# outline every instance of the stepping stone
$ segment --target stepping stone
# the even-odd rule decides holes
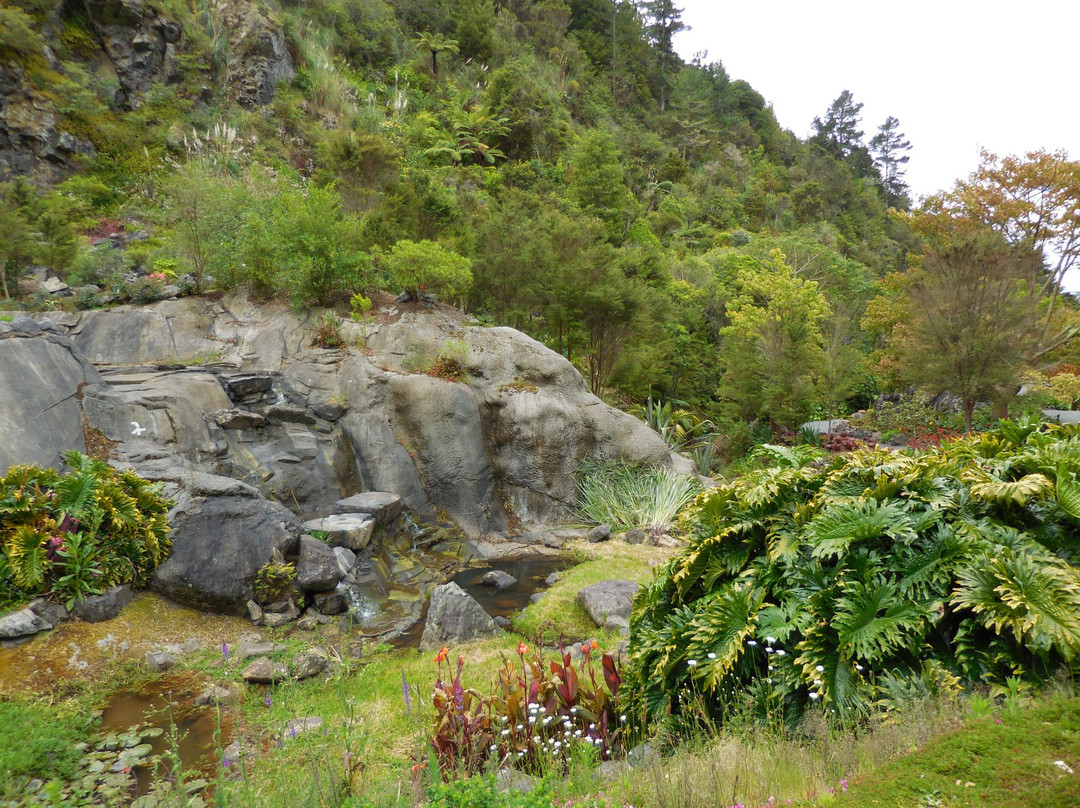
[[[332,510],[332,514],[349,514],[358,513],[369,514],[379,526],[386,525],[402,513],[404,507],[404,503],[399,495],[387,492],[365,492],[337,501]]]
[[[317,531],[327,534],[328,541],[331,547],[342,546],[354,551],[363,550],[370,542],[376,522],[373,517],[365,513],[346,513],[333,515],[324,518],[311,520],[303,523],[303,528],[308,532]]]

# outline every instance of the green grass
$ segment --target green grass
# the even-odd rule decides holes
[[[934,738],[913,753],[887,763],[854,783],[850,790],[835,801],[836,808],[913,808],[917,806],[959,808],[1070,808],[1080,805],[1080,697],[1052,694],[1023,708],[1010,711],[998,718],[990,717],[969,721],[962,729]],[[1078,773],[1070,774],[1053,764],[1060,760]]]
[[[613,645],[617,635],[601,631],[577,602],[577,594],[582,588],[601,581],[613,579],[625,579],[646,582],[651,578],[654,567],[667,558],[672,551],[643,545],[630,545],[616,539],[592,545],[577,545],[573,549],[584,560],[571,569],[560,574],[559,582],[549,589],[540,601],[530,605],[513,620],[513,629],[528,638],[542,637],[546,643],[569,642],[596,636],[606,648]]]
[[[69,778],[74,775],[81,755],[75,744],[87,740],[90,734],[91,719],[45,701],[33,701],[21,697],[6,701],[0,701],[0,725],[3,729],[0,744],[0,797],[15,796],[32,777],[44,780]]]

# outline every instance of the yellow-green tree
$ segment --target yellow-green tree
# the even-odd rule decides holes
[[[774,250],[767,260],[755,266],[744,263],[737,271],[733,282],[734,294],[727,302],[728,325],[721,330],[722,354],[726,369],[717,392],[733,415],[747,419],[763,417],[778,425],[794,426],[807,416],[813,407],[818,376],[824,359],[822,325],[829,313],[828,305],[816,282],[796,277],[780,250]]]

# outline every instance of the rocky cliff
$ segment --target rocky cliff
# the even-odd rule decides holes
[[[393,491],[421,516],[451,518],[471,537],[567,519],[575,493],[574,469],[584,459],[618,458],[667,465],[677,461],[654,431],[589,394],[579,373],[567,360],[517,331],[471,324],[452,308],[388,303],[365,325],[345,322],[339,331],[348,348],[324,349],[312,344],[319,318],[233,296],[219,300],[186,298],[145,307],[51,314],[39,323],[23,316],[0,326],[0,470],[14,463],[59,464],[62,450],[91,448],[153,480],[164,480],[184,511],[222,508],[215,498],[229,498],[241,519],[270,520],[294,538],[302,532],[292,514],[305,518],[327,515],[338,500],[362,491]],[[459,382],[422,373],[449,352],[460,358],[464,374]],[[186,600],[206,606],[224,605],[194,596]]]

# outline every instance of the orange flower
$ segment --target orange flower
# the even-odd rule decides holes
[[[435,662],[438,664],[443,662],[448,659],[448,648],[444,646],[439,651],[435,658]]]
[[[522,656],[528,653],[529,649],[527,645],[523,642],[518,644],[517,649],[517,653]]]

